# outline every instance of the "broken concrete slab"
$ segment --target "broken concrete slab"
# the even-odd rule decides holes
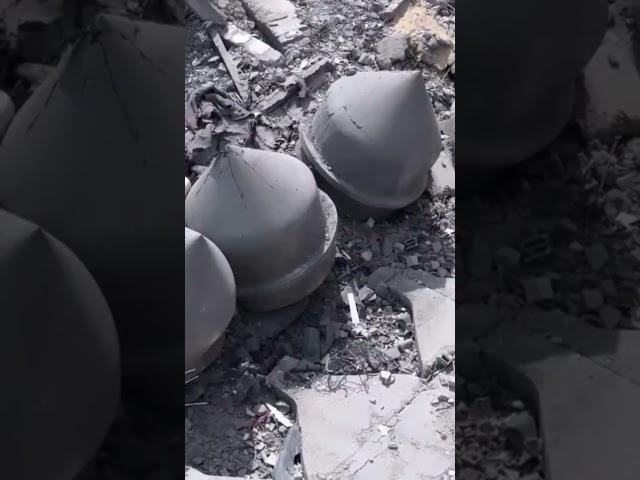
[[[281,63],[284,58],[282,54],[264,42],[248,33],[229,23],[222,34],[223,39],[233,45],[242,48],[255,58],[269,65],[275,65]]]
[[[545,311],[539,309],[531,308],[523,311],[519,317],[527,328],[543,333],[548,333],[556,337],[565,345],[594,361],[604,367],[640,385],[640,331],[634,330],[606,330],[595,326],[583,319],[569,315],[559,310]]]
[[[205,22],[210,22],[219,27],[226,25],[227,21],[225,14],[216,6],[212,4],[210,0],[187,0],[187,3],[192,10]]]
[[[444,148],[439,157],[431,168],[428,189],[432,196],[436,198],[451,195],[455,195],[455,168],[451,154],[447,148]]]
[[[235,477],[220,476],[212,475],[208,475],[201,472],[191,467],[185,467],[185,480],[242,480],[241,478]]]
[[[384,267],[371,274],[377,290],[382,292],[381,286],[386,287],[386,292],[402,303],[411,313],[413,319],[416,342],[421,370],[421,375],[426,376],[442,354],[448,354],[455,350],[455,279],[436,277],[426,272],[419,270],[397,270]]]
[[[455,414],[453,408],[437,411],[431,403],[433,394],[419,378],[408,375],[395,375],[395,382],[385,387],[378,375],[366,377],[360,376],[320,376],[314,382],[313,388],[288,388],[286,393],[295,403],[298,421],[302,434],[302,455],[303,463],[308,479],[339,478],[343,480],[414,480],[420,478],[440,478],[453,467]]]
[[[4,91],[0,90],[0,141],[12,120],[15,114],[15,109],[14,104],[10,96]]]
[[[626,0],[610,4],[610,25],[599,48],[584,70],[584,87],[587,98],[582,114],[585,126],[589,133],[607,139],[612,139],[618,135],[637,135],[640,131],[640,96],[637,89],[640,84],[640,71],[634,52],[634,43],[633,34],[622,12],[629,11],[633,6],[632,1]]]
[[[304,36],[305,27],[296,15],[296,9],[294,4],[287,0],[242,0],[242,4],[247,12],[247,14],[255,23],[257,28],[262,32],[273,47],[281,51],[288,45]]]
[[[599,480],[603,478],[614,478],[624,480],[636,480],[640,475],[640,459],[635,452],[636,441],[640,425],[640,418],[637,414],[637,407],[640,403],[640,386],[595,363],[591,359],[564,349],[540,336],[530,333],[519,327],[503,327],[481,346],[488,365],[503,374],[537,406],[539,427],[543,437],[546,478],[561,480],[579,478],[585,480]]]

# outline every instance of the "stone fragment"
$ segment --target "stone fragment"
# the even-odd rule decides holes
[[[382,56],[388,59],[393,63],[406,59],[406,50],[408,47],[408,40],[406,35],[400,32],[396,32],[380,40],[376,45],[376,51]]]
[[[247,12],[249,18],[255,22],[257,28],[264,34],[267,39],[274,47],[282,52],[286,46],[300,39],[304,34],[305,27],[296,15],[296,9],[294,4],[288,0],[242,0],[242,4]]]
[[[453,160],[450,151],[445,147],[432,167],[430,171],[428,189],[432,196],[436,198],[455,194],[455,169]]]

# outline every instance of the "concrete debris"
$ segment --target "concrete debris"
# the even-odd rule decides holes
[[[625,0],[610,5],[609,12],[610,24],[598,49],[584,69],[583,83],[587,99],[582,118],[588,133],[594,137],[612,141],[617,135],[639,135],[638,123],[640,119],[640,97],[635,94],[640,77],[636,48],[637,42],[633,28],[633,20],[629,22],[625,21],[630,12],[634,11],[635,6],[631,0]]]
[[[242,0],[242,4],[246,10],[250,18],[255,22],[257,27],[274,47],[282,52],[290,44],[300,39],[304,34],[305,27],[296,15],[296,10],[295,5],[288,0]]]
[[[212,30],[210,33],[212,40],[216,48],[217,49],[224,64],[235,85],[238,92],[243,101],[247,101],[249,97],[249,89],[247,83],[240,75],[234,60],[233,60],[225,46],[219,33]],[[202,0],[207,1],[209,0]]]
[[[428,189],[432,196],[437,197],[455,195],[455,169],[452,157],[447,147],[445,147],[432,167],[430,171]]]
[[[259,39],[240,29],[233,24],[228,23],[222,34],[224,40],[237,47],[241,47],[251,55],[260,61],[268,65],[276,65],[283,62],[283,56],[281,53]]]
[[[256,109],[263,113],[268,113],[281,106],[295,94],[300,91],[300,87],[301,83],[308,87],[307,95],[311,94],[317,86],[327,74],[335,70],[334,64],[327,58],[320,58],[309,66],[294,76],[289,77],[285,82],[282,89],[276,90],[266,97],[257,105]]]
[[[406,35],[402,33],[394,33],[379,41],[376,46],[377,52],[382,56],[390,60],[392,63],[406,59],[406,51],[408,47],[408,40]]]

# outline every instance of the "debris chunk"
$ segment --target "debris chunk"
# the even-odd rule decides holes
[[[388,59],[393,63],[399,61],[406,59],[406,50],[408,47],[408,40],[406,35],[400,32],[396,32],[384,38],[377,43],[376,48],[377,52],[382,56]]]
[[[284,57],[281,53],[259,39],[240,29],[236,25],[229,23],[222,36],[226,41],[235,46],[242,48],[255,58],[269,65],[275,65],[281,63]]]
[[[242,4],[247,12],[247,15],[255,22],[256,26],[276,49],[283,51],[285,47],[301,38],[304,34],[305,27],[296,15],[295,5],[287,0],[243,0]]]
[[[387,7],[382,10],[379,14],[380,18],[386,21],[392,21],[404,13],[408,8],[411,3],[411,0],[392,0]]]
[[[587,246],[584,251],[588,262],[591,267],[594,271],[598,271],[602,269],[607,263],[609,258],[607,249],[602,243]]]
[[[246,102],[249,98],[249,91],[248,86],[245,81],[241,78],[237,68],[233,59],[226,48],[219,33],[210,31],[210,34],[214,44],[217,49],[224,64],[231,77],[242,100]]]

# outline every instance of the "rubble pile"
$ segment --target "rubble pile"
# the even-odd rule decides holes
[[[426,359],[418,343],[417,321],[429,308],[395,296],[391,279],[411,272],[440,280],[455,276],[455,188],[453,176],[429,174],[431,166],[453,173],[452,129],[443,136],[439,123],[449,121],[454,97],[453,37],[454,3],[428,4],[422,1],[364,2],[271,0],[235,2],[219,1],[209,3],[205,14],[199,1],[187,14],[189,41],[185,67],[185,158],[187,225],[214,240],[229,260],[238,284],[238,311],[227,329],[224,347],[216,363],[186,384],[185,460],[201,474],[249,478],[303,478],[300,454],[311,431],[298,424],[297,403],[287,392],[295,385],[311,395],[323,374],[329,383],[339,385],[351,374],[378,383],[399,397],[406,378],[422,377],[423,388],[430,389],[439,384],[440,375],[454,374],[453,340],[446,340],[435,357]],[[330,265],[318,282],[279,302],[280,293],[263,295],[270,305],[241,300],[243,286],[274,275],[313,256],[316,234],[299,235],[293,225],[309,222],[308,233],[325,224],[306,200],[316,195],[335,202],[340,219],[322,237],[332,243]],[[327,183],[319,165],[353,185],[363,186],[369,197],[397,195],[394,205],[367,204],[376,208],[355,213],[339,194],[340,182]],[[450,446],[451,457],[430,465],[447,478],[453,478],[453,398],[439,405],[426,403],[434,412],[433,421],[442,422],[440,442]],[[397,448],[403,456],[406,448],[393,417],[379,428],[400,439],[388,448]],[[302,173],[294,192],[287,186],[300,167],[315,174],[316,188]],[[446,298],[422,283],[418,288],[428,299]],[[291,209],[291,227],[271,228]],[[366,152],[358,158],[337,154],[341,149]],[[377,165],[356,164],[373,152]],[[453,324],[453,310],[438,320]],[[266,233],[257,235],[253,230],[264,223]],[[405,162],[402,169],[389,167],[395,162]],[[324,119],[335,123],[328,131]],[[292,283],[285,291],[296,293]],[[343,96],[343,85],[352,91]],[[436,53],[449,47],[448,55]]]

